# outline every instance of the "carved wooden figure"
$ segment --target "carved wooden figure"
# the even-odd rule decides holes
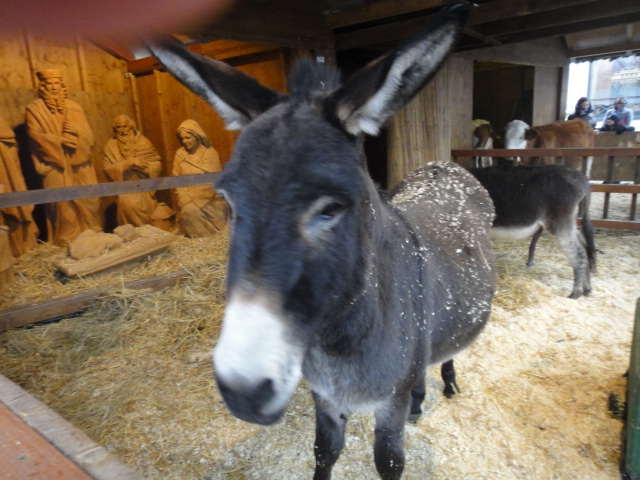
[[[128,115],[117,115],[113,121],[113,138],[109,139],[105,147],[104,171],[110,181],[124,181],[158,177],[162,169],[161,158],[151,141],[138,131],[134,122]],[[152,216],[158,205],[155,191],[143,192],[119,195],[118,200],[118,211],[117,218],[120,225],[130,224],[136,226],[140,226],[151,223]]]
[[[37,172],[41,175],[44,188],[65,187],[98,183],[91,156],[91,150],[94,144],[94,136],[81,106],[67,98],[67,90],[59,70],[47,69],[36,73],[39,82],[38,93],[40,98],[26,107],[26,117],[32,158]],[[63,244],[72,240],[85,230],[90,229],[97,231],[102,230],[102,221],[100,217],[100,198],[91,198],[48,204],[46,209],[48,241],[57,244]]]
[[[12,268],[15,263],[15,259],[12,253],[10,245],[10,233],[9,228],[3,224],[3,218],[0,214],[0,292],[2,292],[5,288],[13,279],[13,273]],[[0,182],[0,193],[5,193],[4,185]]]
[[[209,235],[221,230],[226,225],[227,212],[226,205],[216,194],[211,185],[201,185],[174,189],[179,210],[178,217],[181,228],[185,235],[192,237],[199,237]],[[222,171],[218,153],[211,145],[207,135],[195,120],[187,119],[177,128],[177,135],[182,147],[176,151],[172,172],[173,176]]]
[[[32,217],[33,205],[2,208],[0,223],[6,226],[8,230],[11,251],[14,257],[18,257],[35,247],[37,243],[38,229]],[[0,182],[3,186],[5,192],[27,191],[20,164],[15,133],[4,118],[0,115]]]

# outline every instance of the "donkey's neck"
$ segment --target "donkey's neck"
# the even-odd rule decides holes
[[[411,290],[416,290],[416,279],[420,280],[422,273],[415,238],[406,221],[399,212],[383,201],[374,189],[371,195],[367,213],[370,219],[369,241],[362,244],[362,259],[363,267],[359,276],[359,288],[353,291],[335,318],[329,319],[326,329],[322,332],[319,344],[330,353],[341,355],[341,352],[357,351],[366,344],[382,341],[390,335],[396,335],[403,330],[390,326],[404,315],[412,315],[412,306],[399,301],[400,298],[411,298]]]

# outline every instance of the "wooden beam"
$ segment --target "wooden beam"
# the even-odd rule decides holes
[[[113,56],[122,60],[129,61],[135,60],[135,55],[128,48],[114,40],[105,36],[101,36],[99,37],[95,36],[88,39],[89,41],[100,48]]]
[[[467,25],[474,26],[502,20],[509,21],[516,18],[569,7],[575,10],[579,7],[582,8],[587,8],[587,4],[598,2],[602,0],[496,0],[481,4],[471,10]]]
[[[636,303],[635,316],[631,347],[629,370],[628,371],[627,394],[625,426],[623,430],[622,457],[623,478],[634,479],[640,478],[640,298]]]
[[[272,45],[283,47],[310,49],[325,48],[332,40],[332,32],[326,25],[320,3],[315,0],[298,0],[294,1],[286,0],[237,0],[224,16],[218,18],[208,26],[200,27],[196,33],[216,39],[223,39]]]
[[[594,227],[603,228],[621,229],[632,230],[640,230],[640,222],[636,221],[620,221],[612,220],[596,219],[592,219],[591,222]]]
[[[142,476],[128,467],[103,447],[96,443],[81,431],[50,409],[43,403],[4,376],[0,374],[0,404],[3,408],[2,414],[10,412],[44,440],[40,444],[46,451],[27,450],[29,458],[23,458],[24,451],[17,457],[8,455],[6,450],[1,445],[4,442],[14,448],[18,446],[26,447],[16,434],[16,427],[25,433],[25,425],[13,423],[12,428],[1,429],[0,449],[3,465],[2,472],[5,479],[54,479],[79,480],[86,477],[95,480],[145,480]],[[81,477],[72,475],[72,471],[57,468],[42,470],[51,460],[50,454],[68,459],[89,475]],[[40,472],[31,470],[28,475],[22,475],[11,466],[23,460],[37,466]]]
[[[617,53],[621,55],[628,55],[628,52],[640,51],[640,41],[636,41],[630,40],[630,41],[598,47],[594,47],[578,49],[570,49],[568,54],[572,59],[577,60],[590,59],[591,57],[608,56],[612,54]]]
[[[30,428],[16,415],[0,401],[0,429],[3,433],[0,437],[0,453],[3,459],[3,477],[10,479],[45,478],[63,478],[67,480],[93,480],[90,476],[59,451],[37,432]]]
[[[187,49],[214,59],[224,61],[235,60],[260,53],[269,52],[279,49],[277,46],[226,40],[220,40],[201,44],[185,46]],[[164,68],[160,62],[154,57],[145,57],[145,58],[129,61],[127,65],[128,72],[134,75],[139,75],[149,73],[154,70],[163,70]]]
[[[638,0],[618,0],[614,2],[595,2],[587,4],[579,8],[572,6],[529,14],[522,14],[503,20],[484,23],[479,29],[482,34],[489,36],[502,37],[522,32],[539,30],[554,27],[562,27],[566,28],[570,25],[590,23],[596,21],[605,23],[607,18],[618,17],[638,13]],[[630,23],[630,21],[622,23]]]
[[[366,23],[391,17],[423,11],[435,8],[439,8],[450,3],[446,0],[387,0],[381,1],[325,14],[325,19],[328,27],[334,29]]]
[[[601,147],[597,148],[566,148],[548,149],[544,148],[522,149],[488,149],[484,150],[472,149],[451,150],[452,158],[458,157],[467,158],[477,156],[485,156],[508,157],[516,156],[523,157],[546,156],[592,156],[601,157],[605,156],[628,157],[636,156],[640,155],[640,148],[609,147]]]
[[[0,208],[7,208],[16,206],[42,204],[88,198],[103,197],[122,194],[161,190],[189,186],[212,184],[221,172],[216,172],[168,177],[164,177],[118,182],[98,183],[98,184],[24,191],[0,194]]]
[[[511,43],[523,42],[553,37],[564,36],[568,34],[586,32],[612,26],[623,25],[640,21],[640,11],[628,14],[622,14],[618,16],[596,19],[579,23],[572,23],[522,32],[508,36],[498,36],[499,41]]]
[[[427,21],[430,16],[424,13],[426,9],[443,5],[449,2],[413,2],[409,0],[400,3],[397,12],[405,14],[416,13],[413,18],[384,22],[383,20],[396,11],[396,0],[387,0],[362,7],[358,7],[327,15],[327,24],[333,28],[336,39],[336,49],[341,50],[395,44],[407,38]],[[508,23],[515,17],[554,10],[564,7],[574,8],[599,1],[600,0],[497,0],[474,6],[471,10],[466,26],[466,34],[479,39],[488,44],[500,44],[499,40],[491,39],[479,29],[484,24],[504,20]],[[338,27],[344,27],[362,25],[359,29],[341,32]],[[366,26],[367,21],[371,24],[371,20],[379,20],[378,24]]]
[[[399,21],[389,24],[379,25],[375,26],[342,33],[336,32],[335,37],[335,47],[337,51],[359,48],[364,48],[389,47],[398,43],[409,37],[427,22],[428,16],[421,16],[415,18]]]
[[[591,184],[591,192],[617,193],[636,194],[640,194],[640,185],[636,184]]]
[[[6,330],[80,312],[86,308],[99,297],[104,296],[121,285],[94,289],[88,292],[51,300],[44,301],[21,307],[0,311],[0,331]],[[188,277],[189,273],[185,270],[180,270],[175,272],[137,280],[126,283],[122,288],[130,290],[150,289],[157,290],[173,287],[181,280]]]

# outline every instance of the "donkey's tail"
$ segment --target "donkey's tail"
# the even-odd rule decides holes
[[[579,213],[582,218],[582,230],[586,245],[585,245],[591,271],[596,272],[596,249],[594,237],[594,228],[590,218],[589,212],[591,196],[590,187],[588,187],[589,189],[579,206]]]

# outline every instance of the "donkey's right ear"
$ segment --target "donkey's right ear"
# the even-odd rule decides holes
[[[189,89],[205,100],[218,112],[225,122],[229,130],[241,129],[252,120],[281,101],[287,98],[284,94],[260,85],[255,79],[224,63],[192,52],[179,43],[166,36],[165,38],[145,41],[146,46],[157,59],[165,66],[167,70]]]

